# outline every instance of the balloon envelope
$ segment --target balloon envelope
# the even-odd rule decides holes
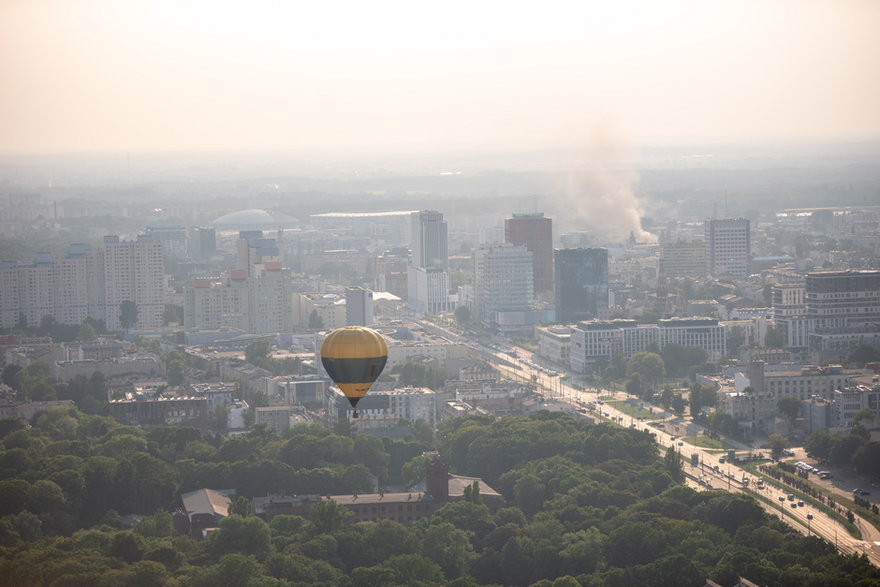
[[[364,396],[381,373],[387,361],[387,346],[382,336],[372,329],[358,326],[351,326],[334,330],[324,341],[321,348],[321,360],[326,371],[355,408],[359,398]]]

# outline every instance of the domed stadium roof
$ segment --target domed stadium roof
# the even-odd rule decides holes
[[[272,212],[262,209],[247,209],[223,215],[212,222],[213,226],[225,228],[267,228],[290,227],[298,224],[298,219],[279,212]]]

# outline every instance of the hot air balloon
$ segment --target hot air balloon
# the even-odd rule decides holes
[[[358,402],[369,390],[382,371],[387,361],[387,346],[383,337],[374,330],[359,326],[350,326],[335,330],[326,337],[321,348],[321,361],[326,371],[348,399],[354,411],[353,418],[359,417],[356,408]]]

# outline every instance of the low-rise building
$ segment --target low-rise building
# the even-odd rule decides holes
[[[724,328],[717,320],[709,318],[671,318],[658,321],[658,324],[640,325],[633,320],[594,320],[578,323],[571,329],[570,363],[573,370],[584,373],[591,372],[599,361],[609,360],[616,355],[620,355],[627,359],[636,353],[645,351],[654,344],[660,349],[669,344],[698,347],[704,349],[711,360],[718,361],[726,355],[726,334]]]
[[[268,406],[254,408],[255,413],[255,417],[254,421],[255,425],[263,425],[280,437],[291,428],[291,422],[294,411],[294,408],[290,406]]]
[[[237,383],[227,382],[221,382],[217,383],[202,383],[192,384],[192,395],[196,397],[204,397],[207,401],[207,407],[209,414],[214,412],[216,408],[221,406],[225,408],[232,404],[238,392],[238,387]]]
[[[124,424],[146,428],[174,425],[185,426],[191,426],[206,430],[208,421],[207,399],[194,397],[177,397],[175,398],[162,398],[147,400],[110,400],[109,405],[109,415]]]
[[[425,388],[407,387],[385,391],[373,390],[360,400],[357,407],[359,416],[357,420],[353,420],[359,430],[389,428],[395,426],[399,420],[404,419],[414,423],[422,419],[434,429],[438,422],[438,411],[435,391]],[[326,411],[333,425],[341,419],[351,419],[353,411],[347,399],[336,386],[328,388]]]
[[[568,326],[549,326],[536,328],[539,346],[538,351],[538,355],[545,358],[554,363],[562,365],[570,365],[571,331],[573,330]]]
[[[17,417],[28,422],[33,422],[36,416],[50,409],[58,407],[65,408],[72,408],[76,406],[72,400],[53,400],[51,401],[39,401],[35,402],[31,401],[16,402],[0,401],[0,418]]]
[[[136,375],[152,377],[164,376],[165,370],[165,363],[155,356],[142,354],[138,356],[126,357],[117,357],[106,359],[87,359],[81,360],[59,361],[53,362],[53,374],[58,378],[64,381],[68,381],[79,375],[90,376],[96,371],[103,373],[107,378],[130,375]]]

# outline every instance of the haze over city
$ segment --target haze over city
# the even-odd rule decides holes
[[[600,123],[629,145],[876,139],[880,133],[880,35],[880,5],[869,0],[820,1],[667,1],[511,3],[503,2],[453,2],[429,7],[406,2],[336,2],[320,3],[171,1],[11,0],[0,6],[0,129],[0,152],[287,150],[331,156],[456,151],[467,153],[579,147],[591,138],[590,128]]]

